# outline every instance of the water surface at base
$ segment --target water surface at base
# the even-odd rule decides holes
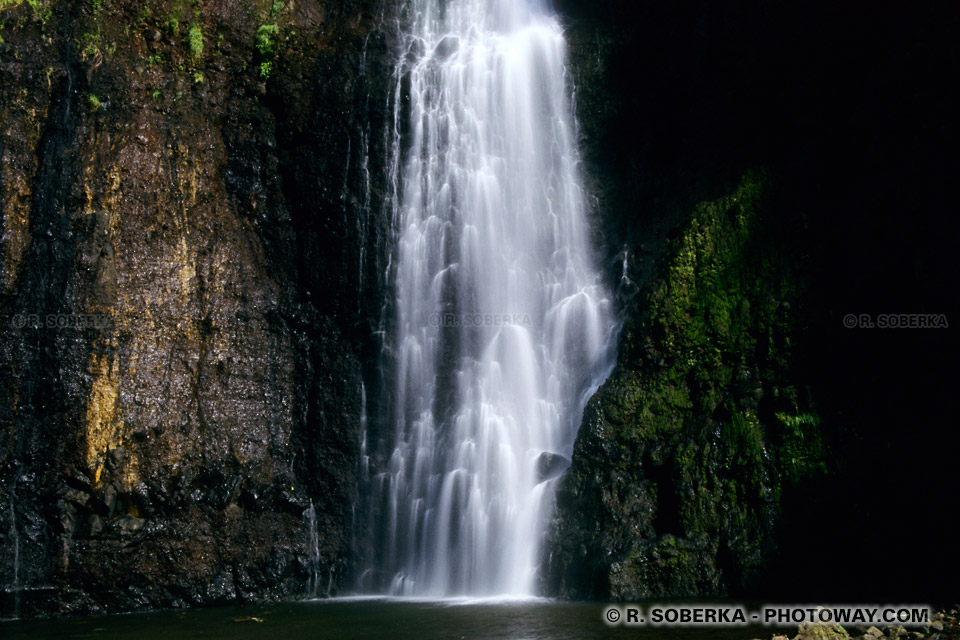
[[[547,640],[584,639],[709,640],[745,640],[772,636],[771,630],[760,628],[610,628],[602,620],[604,605],[593,603],[575,603],[533,599],[509,602],[461,599],[440,601],[394,600],[373,598],[327,600],[264,606],[231,607],[107,616],[76,617],[45,621],[0,622],[0,636],[6,640],[54,638],[135,638],[143,640],[179,638],[268,639],[272,640],[297,639],[387,638],[391,640],[447,638],[455,640],[515,639]]]

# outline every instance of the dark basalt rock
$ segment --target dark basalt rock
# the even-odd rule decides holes
[[[558,477],[569,467],[570,459],[558,454],[549,452],[542,452],[538,458],[537,462],[538,482],[542,482],[548,480]]]
[[[435,46],[433,53],[433,58],[437,61],[441,61],[445,60],[455,53],[459,47],[459,39],[454,36],[446,36]]]
[[[0,175],[3,233],[0,260],[0,543],[0,587],[18,595],[0,601],[0,616],[113,611],[284,598],[304,594],[315,569],[338,589],[351,541],[350,505],[356,500],[361,381],[372,366],[389,240],[380,199],[386,191],[383,148],[392,62],[381,2],[307,2],[262,8],[215,0],[190,5],[117,0],[105,6],[51,1],[36,8],[25,2],[2,9]],[[312,498],[318,509],[319,560],[311,567],[304,510]],[[45,326],[49,314],[105,318],[99,325],[61,329]],[[258,49],[257,33],[263,25],[277,25],[273,52]]]

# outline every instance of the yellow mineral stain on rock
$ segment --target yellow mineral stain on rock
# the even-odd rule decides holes
[[[29,189],[22,195],[22,200],[11,205],[4,213],[2,221],[2,244],[3,248],[2,267],[2,288],[4,293],[10,294],[15,293],[16,284],[24,257],[30,244],[29,221],[29,208],[24,203],[29,202]]]
[[[95,375],[86,409],[86,439],[87,445],[86,460],[88,468],[94,471],[95,480],[99,480],[99,476],[103,461],[108,450],[121,445],[122,422],[116,417],[116,407],[119,388],[119,362],[117,354],[101,355],[94,353],[91,358],[89,370]]]
[[[0,165],[0,205],[2,205],[2,228],[0,228],[0,246],[2,246],[2,262],[0,266],[0,289],[7,294],[16,293],[16,285],[22,264],[31,243],[30,226],[30,210],[32,193],[31,184],[33,166],[16,167],[16,162],[9,162],[10,158],[6,158]],[[3,132],[3,137],[15,137],[19,133],[11,128]],[[5,110],[0,115],[0,119],[15,118],[17,114],[11,114]],[[29,160],[29,165],[35,165],[33,156]]]
[[[190,258],[186,235],[182,235],[180,239],[180,244],[176,253],[176,260],[179,266],[178,275],[178,280],[180,287],[180,293],[186,303],[189,299],[193,290],[193,281],[195,273],[195,268]]]
[[[85,203],[84,208],[84,214],[89,216],[93,211],[94,192],[91,188],[91,178],[93,171],[93,167],[89,164],[84,170],[84,184],[83,186]]]

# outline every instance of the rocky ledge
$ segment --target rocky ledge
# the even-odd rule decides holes
[[[881,629],[875,626],[854,628],[854,634],[839,626],[827,626],[806,623],[800,626],[796,635],[792,637],[787,635],[775,635],[771,640],[919,640],[923,639],[936,640],[951,640],[960,638],[960,624],[958,618],[960,607],[955,606],[946,611],[934,612],[931,624],[927,627],[909,629],[898,625],[891,626]]]

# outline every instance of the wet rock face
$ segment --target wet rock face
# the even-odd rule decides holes
[[[774,550],[781,496],[803,479],[823,473],[823,451],[818,414],[791,363],[799,289],[798,264],[770,235],[771,186],[763,174],[746,174],[734,194],[696,207],[681,234],[669,242],[661,273],[638,296],[638,312],[625,320],[617,366],[586,407],[570,470],[560,481],[544,586],[549,592],[578,597],[629,599],[717,595],[749,589]]]
[[[569,467],[570,460],[561,455],[549,452],[542,452],[538,458],[537,463],[537,477],[539,483],[559,476]]]
[[[360,436],[360,390],[380,305],[389,224],[381,215],[383,136],[387,105],[388,44],[377,2],[233,3],[50,2],[4,4],[0,67],[5,80],[0,91],[0,194],[3,204],[0,388],[0,587],[9,588],[3,612],[109,611],[272,598],[301,594],[316,573],[335,589],[344,572]],[[319,561],[306,546],[310,536],[303,513],[316,503]]]

